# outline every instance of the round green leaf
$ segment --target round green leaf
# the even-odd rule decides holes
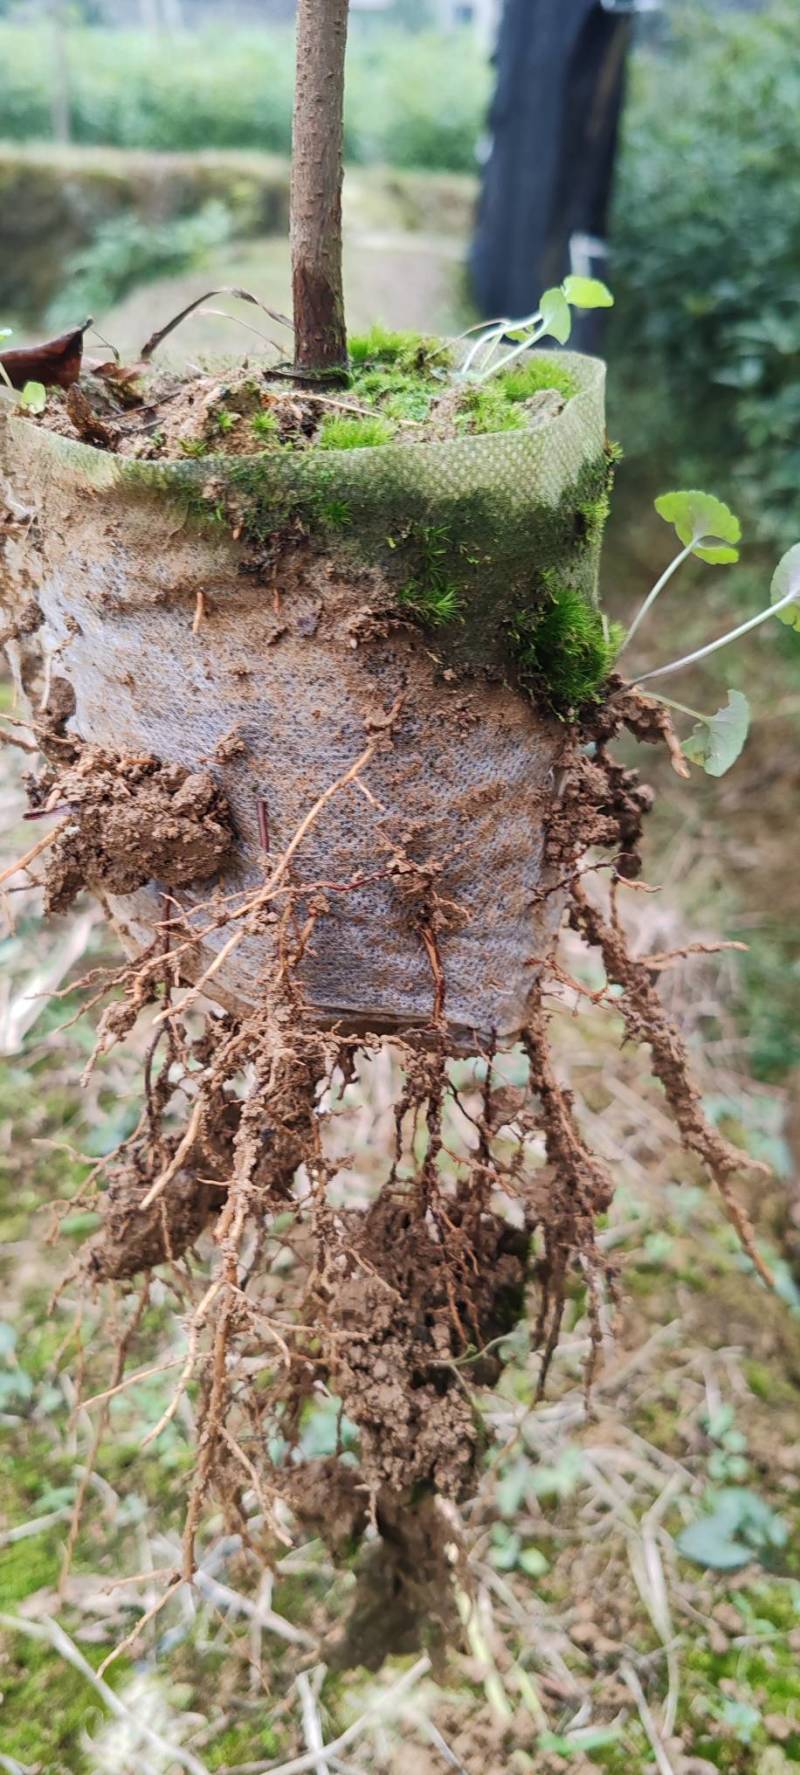
[[[734,1540],[714,1514],[700,1518],[681,1531],[676,1538],[678,1549],[683,1555],[699,1565],[714,1570],[737,1570],[750,1563],[753,1556],[751,1549]]]
[[[36,414],[41,413],[46,406],[47,396],[46,388],[42,383],[34,381],[27,381],[24,386],[21,393],[19,403],[24,410]]]
[[[800,543],[797,543],[786,552],[776,568],[772,579],[770,596],[773,606],[794,591],[797,599],[779,613],[780,620],[800,632]]]
[[[518,1556],[517,1563],[521,1570],[532,1578],[538,1578],[546,1574],[549,1570],[549,1561],[537,1546],[523,1547]]]
[[[700,721],[683,745],[684,754],[692,762],[702,767],[711,777],[723,776],[740,755],[749,731],[750,711],[747,698],[738,690],[729,690],[726,705],[707,720]]]
[[[567,301],[574,306],[588,309],[614,306],[614,296],[602,281],[584,276],[570,275],[565,278],[562,288]]]
[[[741,526],[739,520],[726,504],[715,497],[699,490],[687,490],[666,493],[655,499],[655,508],[659,515],[674,526],[679,539],[685,546],[691,545],[693,553],[706,562],[713,564],[733,562],[739,559],[738,548],[730,546],[739,542],[741,537]]]
[[[562,290],[557,287],[545,291],[539,300],[539,309],[544,325],[543,331],[554,336],[559,343],[566,343],[571,333],[572,321],[568,302]]]

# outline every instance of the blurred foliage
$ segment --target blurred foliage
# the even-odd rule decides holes
[[[67,48],[69,113],[72,138],[76,143],[171,150],[254,148],[288,153],[290,147],[294,52],[292,32],[280,29],[258,34],[214,28],[198,34],[181,34],[179,41],[145,33],[76,29],[69,32]],[[475,143],[488,96],[491,75],[473,35],[464,32],[455,49],[451,34],[354,30],[349,50],[345,149],[349,161],[467,172],[475,166]],[[0,126],[6,141],[30,141],[51,135],[53,64],[43,49],[41,28],[0,26]]]
[[[615,205],[613,284],[618,299],[610,342],[617,369],[619,410],[624,413],[627,452],[663,455],[665,435],[670,439],[670,460],[680,480],[713,461],[766,539],[792,542],[796,535],[796,489],[800,472],[800,379],[796,370],[800,331],[800,71],[795,0],[775,0],[754,12],[712,12],[704,5],[679,10],[653,44],[635,57]],[[665,393],[656,405],[650,396],[654,384]]]
[[[64,267],[64,286],[48,310],[47,321],[54,327],[73,325],[75,313],[105,311],[137,285],[158,277],[175,275],[202,262],[206,255],[232,238],[232,216],[224,204],[213,199],[195,215],[157,223],[146,221],[129,210],[101,225],[90,246],[74,255]]]

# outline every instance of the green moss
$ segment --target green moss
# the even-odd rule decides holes
[[[393,436],[394,428],[390,422],[378,415],[372,418],[333,413],[326,416],[322,423],[316,445],[319,450],[345,450],[376,447],[388,443]]]
[[[527,361],[520,361],[512,368],[499,376],[496,383],[507,402],[520,403],[529,399],[535,394],[544,390],[556,390],[567,401],[576,393],[576,382],[570,371],[549,357],[531,358]]]
[[[255,545],[272,541],[283,529],[302,524],[311,541],[330,549],[334,535],[345,563],[380,566],[403,609],[439,633],[441,656],[450,666],[504,673],[512,669],[519,683],[562,713],[597,694],[611,667],[618,642],[617,633],[607,635],[592,600],[600,532],[607,505],[609,462],[604,454],[586,465],[556,504],[523,502],[500,487],[431,495],[427,469],[411,451],[387,450],[385,474],[370,452],[354,448],[350,417],[333,415],[334,437],[351,452],[347,460],[337,460],[336,449],[263,453],[254,457],[216,459],[226,492],[223,507],[207,501],[208,465],[184,465],[183,493],[190,513],[233,522]],[[175,495],[180,468],[146,464],[150,477]],[[358,431],[374,423],[353,418]]]
[[[83,1734],[95,1716],[104,1712],[85,1677],[63,1661],[50,1647],[19,1634],[6,1638],[8,1656],[3,1665],[3,1706],[2,1747],[5,1754],[23,1766],[56,1772],[68,1768],[71,1775],[82,1775],[88,1766],[82,1747]],[[118,1688],[129,1674],[130,1665],[123,1659],[114,1664],[104,1678],[112,1688]],[[84,1643],[81,1649],[89,1664],[98,1665],[107,1648]]]
[[[208,452],[208,443],[203,439],[198,438],[196,439],[180,439],[180,448],[183,454],[189,458],[203,458]]]
[[[251,429],[256,436],[263,440],[271,440],[277,438],[279,431],[278,421],[273,413],[267,410],[262,410],[254,415],[251,421]]]
[[[281,1748],[278,1738],[269,1727],[248,1723],[229,1727],[204,1753],[204,1760],[209,1770],[216,1771],[245,1762],[278,1756]]]
[[[524,430],[527,422],[525,413],[509,402],[503,387],[499,382],[490,382],[484,385],[467,385],[461,393],[459,407],[455,422],[458,430],[473,434],[494,433],[511,430]]]
[[[440,369],[452,363],[453,351],[443,345],[440,339],[408,331],[394,332],[376,323],[366,334],[351,336],[349,343],[349,354],[352,366],[371,364],[391,365],[405,371],[425,372],[435,363]]]
[[[6,1607],[14,1606],[36,1591],[53,1585],[57,1581],[60,1565],[58,1536],[45,1531],[40,1535],[28,1537],[13,1543],[0,1552],[0,1591]]]
[[[352,525],[352,513],[346,501],[334,498],[319,506],[319,522],[330,530],[341,533],[347,531]]]
[[[452,536],[447,525],[418,524],[411,527],[403,541],[417,556],[417,570],[413,576],[397,587],[397,600],[400,605],[430,627],[442,628],[456,621],[461,611],[461,597],[458,585],[452,577],[451,565],[455,551]]]
[[[434,398],[442,392],[445,372],[453,362],[453,351],[439,340],[410,332],[396,333],[376,325],[366,334],[350,340],[351,386],[358,399],[376,407],[390,419],[424,422],[428,415]]]
[[[773,1371],[760,1362],[750,1360],[746,1362],[743,1370],[746,1381],[752,1392],[761,1400],[769,1403],[773,1400],[775,1377]]]
[[[540,609],[519,614],[511,624],[511,639],[521,681],[533,688],[539,683],[555,707],[563,712],[574,710],[597,698],[612,669],[624,632],[619,625],[609,625],[601,612],[587,601],[582,592],[550,571],[541,575],[546,596]]]
[[[461,603],[458,588],[451,580],[429,581],[420,580],[408,582],[397,590],[398,603],[426,624],[434,628],[444,627],[456,620],[460,611]]]
[[[357,398],[370,404],[374,402],[387,417],[398,420],[409,420],[415,423],[422,423],[428,418],[434,398],[441,392],[440,385],[417,374],[379,367],[367,369],[353,378],[352,389]]]

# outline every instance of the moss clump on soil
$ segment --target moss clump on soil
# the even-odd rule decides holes
[[[557,708],[567,709],[584,705],[595,697],[612,670],[624,633],[620,625],[609,625],[603,614],[569,583],[559,580],[551,570],[542,575],[546,598],[538,610],[522,613],[512,621],[510,633],[521,681],[532,688],[541,683]]]
[[[465,385],[460,393],[455,422],[458,431],[477,434],[526,429],[542,408],[536,398],[548,394],[561,398],[554,403],[554,412],[576,393],[576,383],[570,372],[563,366],[537,358],[528,363],[519,363],[509,370],[485,383]]]
[[[349,343],[349,357],[352,366],[393,366],[405,372],[427,373],[433,362],[445,368],[453,361],[453,354],[436,336],[426,336],[410,331],[392,331],[376,323],[366,334],[351,336]]]
[[[266,409],[255,414],[251,420],[251,428],[256,437],[263,441],[278,441],[279,429],[277,417]]]
[[[323,420],[317,440],[317,448],[323,450],[343,450],[378,447],[389,442],[394,434],[394,427],[385,419],[377,415],[373,418],[342,414],[327,414]]]

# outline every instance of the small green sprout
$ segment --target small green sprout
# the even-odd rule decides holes
[[[738,560],[739,521],[724,503],[704,493],[694,491],[662,495],[655,503],[660,515],[673,524],[683,547],[649,593],[626,637],[626,646],[669,579],[689,555],[717,564]],[[738,690],[729,690],[725,706],[708,716],[654,692],[665,705],[693,718],[696,726],[683,746],[685,756],[715,778],[724,775],[740,755],[749,731],[750,711],[746,696]],[[639,675],[633,683],[646,683],[696,664],[753,630],[774,616],[800,633],[800,542],[785,552],[772,577],[769,607],[687,655]]]
[[[47,392],[45,386],[37,381],[27,381],[24,386],[19,398],[19,406],[26,412],[37,415],[43,412],[46,406],[47,398]]]
[[[552,336],[561,344],[568,342],[572,327],[571,307],[588,309],[613,306],[614,297],[600,280],[569,275],[560,286],[546,290],[541,297],[538,309],[523,319],[513,320],[505,317],[481,327],[477,338],[470,347],[460,372],[461,376],[481,382],[505,369],[523,353],[535,346],[543,337]],[[513,347],[501,356],[497,356],[504,340],[513,340]]]
[[[11,394],[17,405],[24,411],[34,414],[40,414],[46,406],[47,394],[45,386],[41,382],[28,381],[18,395],[4,365],[0,361],[0,382]],[[13,329],[6,327],[0,329],[0,341],[12,336]]]
[[[224,434],[230,433],[237,421],[238,415],[230,412],[225,408],[221,408],[215,415],[215,423],[218,430]]]
[[[737,544],[741,538],[741,526],[739,520],[726,504],[714,496],[698,490],[670,492],[655,499],[655,508],[659,515],[674,527],[682,547],[661,575],[642,604],[627,633],[623,646],[627,647],[665,587],[685,561],[692,555],[711,564],[731,563],[740,559]]]
[[[722,777],[738,759],[747,738],[750,722],[750,709],[747,697],[737,689],[729,689],[726,704],[710,717],[688,710],[684,712],[694,714],[697,724],[693,731],[683,744],[683,752],[689,761],[699,765],[709,776]]]
[[[771,602],[767,608],[735,628],[678,660],[640,675],[634,682],[640,683],[671,674],[697,663],[751,631],[772,617],[779,616],[782,621],[800,632],[800,542],[787,551],[777,566],[771,582]]]
[[[397,590],[397,602],[433,628],[446,626],[456,620],[460,613],[461,603],[459,589],[453,582],[436,578],[431,581],[413,580]]]
[[[330,529],[338,531],[346,531],[352,523],[352,514],[349,504],[341,498],[333,498],[320,507],[319,514],[321,522]]]

